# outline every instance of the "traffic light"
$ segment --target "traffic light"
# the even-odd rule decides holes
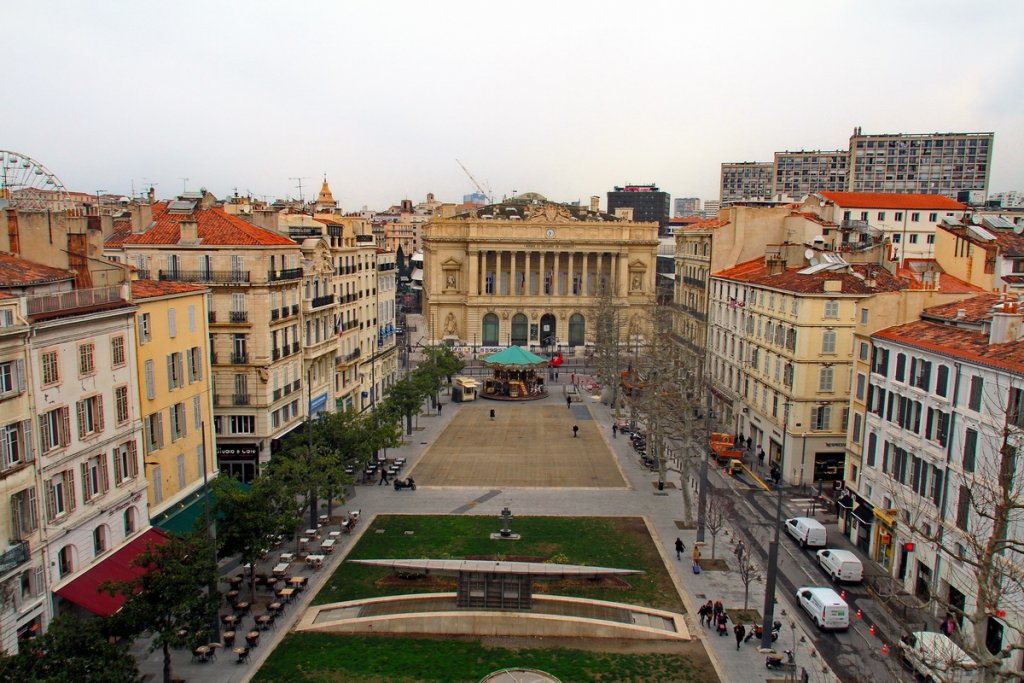
[[[915,544],[912,542],[908,542],[904,544],[904,550],[909,553],[909,552],[913,552],[915,548]]]

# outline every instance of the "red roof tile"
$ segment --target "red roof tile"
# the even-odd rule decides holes
[[[932,288],[932,284],[924,280],[924,273],[928,271],[938,272],[938,290],[944,293],[961,294],[983,293],[987,290],[943,272],[934,259],[909,258],[904,260],[902,265],[897,268],[897,275],[908,280],[911,284],[911,289],[927,289]]]
[[[29,261],[5,252],[0,252],[0,287],[19,287],[43,284],[72,279],[76,277],[72,271],[55,268]]]
[[[920,194],[866,193],[821,191],[819,195],[841,207],[860,208],[942,210],[967,210],[967,206],[942,195]]]
[[[808,294],[825,293],[825,281],[839,280],[842,284],[840,294],[872,294],[882,292],[892,292],[907,289],[909,284],[907,280],[893,276],[881,267],[857,264],[851,266],[854,272],[844,272],[824,271],[808,274],[800,274],[797,268],[789,268],[780,273],[769,275],[765,263],[764,256],[715,274],[714,277],[752,284],[791,292]],[[875,281],[875,287],[869,287],[865,282],[865,277],[869,272]]]
[[[109,236],[105,239],[104,246],[112,248],[121,247],[126,239],[132,234],[132,225],[131,221],[116,221],[113,225],[113,230]]]
[[[197,211],[190,214],[172,214],[168,212],[167,202],[160,202],[153,205],[152,210],[154,224],[141,234],[134,234],[123,241],[126,245],[177,245],[180,240],[180,228],[179,223],[183,220],[197,220],[197,234],[201,245],[282,246],[295,246],[295,242],[285,236],[253,225],[216,207]]]
[[[990,319],[993,308],[1004,296],[997,293],[985,293],[958,302],[954,302],[931,307],[924,309],[921,314],[922,318],[945,320],[958,320],[966,322],[980,322]],[[959,317],[960,310],[964,313],[964,317]]]
[[[201,285],[168,281],[160,281],[144,279],[132,281],[131,286],[132,298],[136,300],[178,294],[198,292],[204,291],[209,288]]]
[[[885,329],[873,334],[873,338],[886,339],[953,358],[1000,369],[1019,374],[1024,374],[1024,341],[1018,341],[1001,344],[989,344],[989,333],[943,324],[924,321],[917,321]]]
[[[712,219],[704,219],[685,225],[681,225],[676,228],[678,232],[683,232],[691,230],[696,231],[714,229],[728,225],[730,221],[716,218]]]

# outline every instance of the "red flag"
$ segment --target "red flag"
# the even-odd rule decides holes
[[[563,355],[560,351],[557,356],[551,361],[550,365],[553,367],[557,367],[563,364]]]

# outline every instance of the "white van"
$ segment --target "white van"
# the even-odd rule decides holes
[[[903,658],[919,676],[928,680],[944,683],[969,683],[978,680],[976,661],[945,635],[937,632],[917,631],[901,638],[899,644]]]
[[[796,596],[800,605],[811,617],[817,627],[821,629],[846,630],[849,626],[849,609],[847,604],[832,588],[820,587],[802,587],[797,589]]]
[[[859,558],[851,551],[840,549],[826,549],[816,552],[818,564],[836,581],[860,582],[863,577],[863,566]]]
[[[824,526],[815,519],[806,517],[791,518],[786,520],[785,525],[787,533],[800,543],[804,547],[824,547],[826,544],[826,530]]]

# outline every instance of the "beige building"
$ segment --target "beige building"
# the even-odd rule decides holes
[[[657,224],[628,222],[578,206],[554,204],[531,192],[514,200],[431,221],[424,230],[424,309],[427,341],[490,348],[512,344],[533,348],[582,347],[593,343],[594,308],[601,287],[609,287],[616,303],[634,307],[629,326],[641,326],[644,316],[641,308],[655,303]]]

